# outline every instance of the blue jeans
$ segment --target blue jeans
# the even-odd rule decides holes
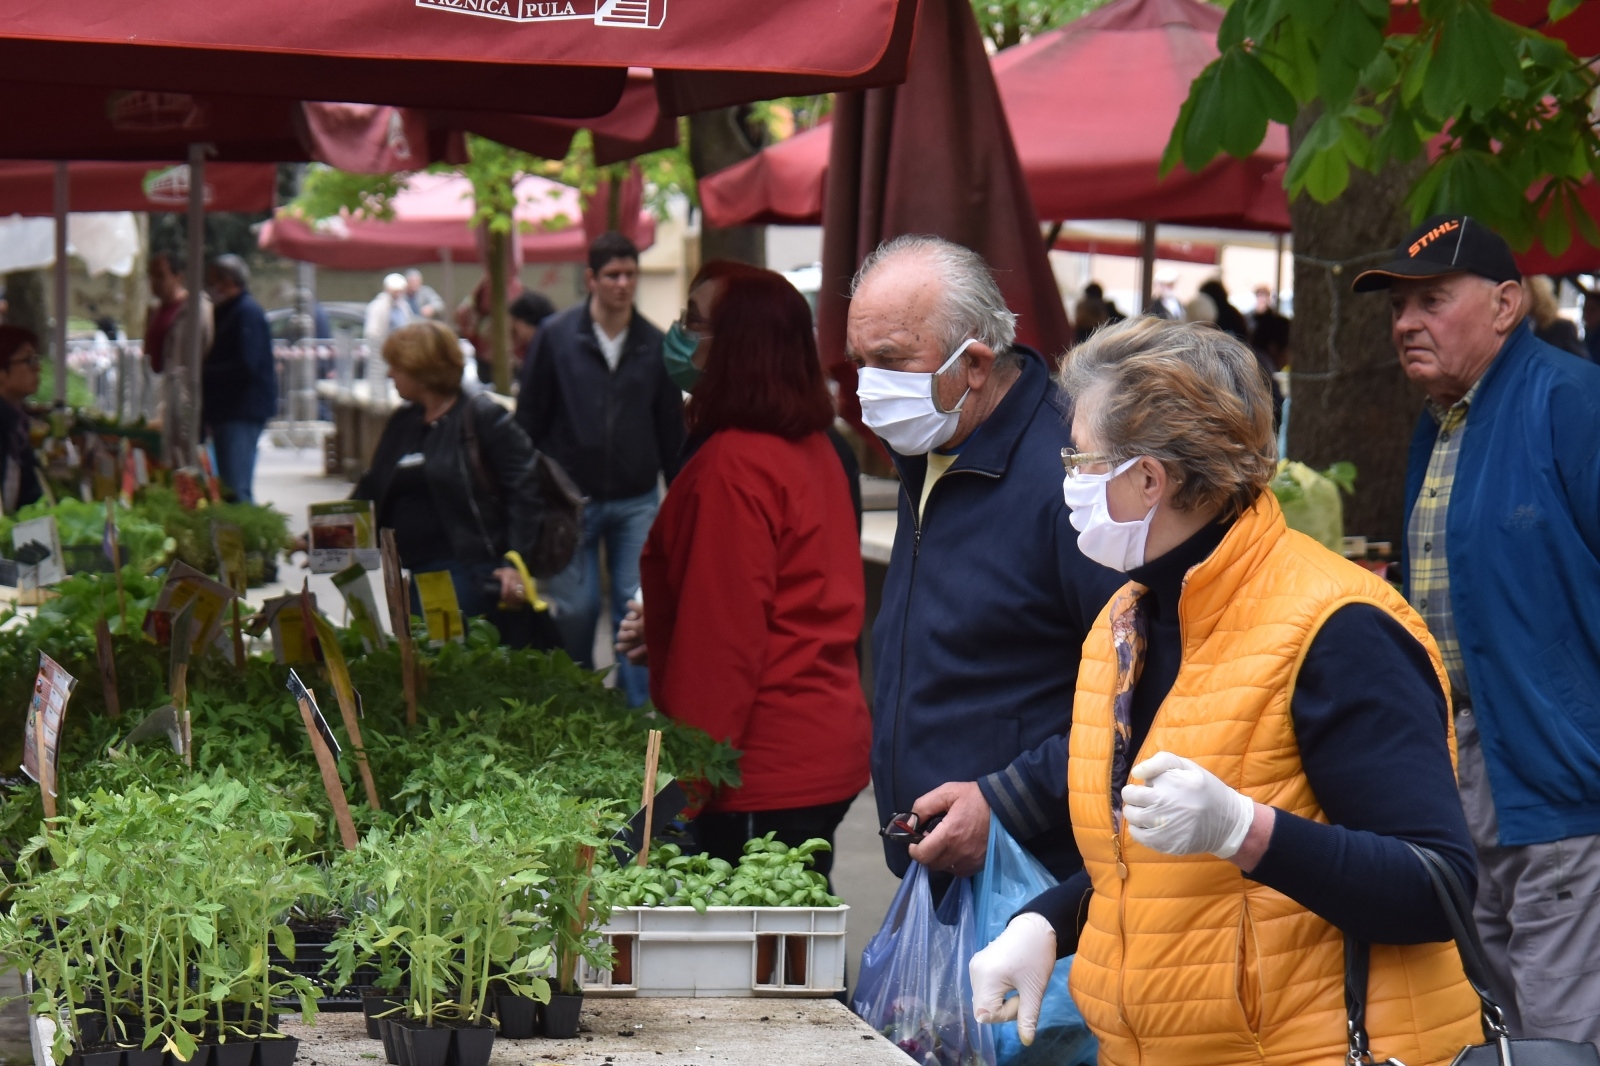
[[[211,428],[217,468],[217,475],[225,487],[241,502],[253,502],[253,478],[259,441],[266,423],[259,421],[236,420],[213,424]]]
[[[593,669],[593,648],[601,608],[599,561],[601,545],[604,541],[610,576],[611,610],[613,635],[640,583],[639,558],[660,502],[656,491],[629,499],[592,501],[584,509],[584,539],[568,568],[541,584],[541,594],[558,606],[557,622],[567,654],[586,668]],[[620,661],[618,679],[632,707],[642,705],[649,697],[648,669]]]

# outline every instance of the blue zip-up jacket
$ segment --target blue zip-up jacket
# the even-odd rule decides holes
[[[1519,846],[1600,833],[1600,367],[1537,340],[1526,320],[1511,333],[1484,375],[1468,414],[1446,519],[1446,546],[1452,604],[1499,826],[1500,845]],[[1407,522],[1420,492],[1439,425],[1425,410],[1411,445],[1407,480]]]
[[[944,782],[976,781],[1003,826],[1060,879],[1082,867],[1070,826],[1066,797],[1067,741],[1082,643],[1094,619],[1125,578],[1082,557],[1063,499],[1060,449],[1071,444],[1069,414],[1039,355],[1024,349],[1024,371],[992,414],[959,448],[959,457],[933,487],[920,524],[913,505],[921,496],[927,457],[894,455],[902,483],[898,526],[873,637],[875,683],[872,773],[881,824]],[[886,860],[899,877],[910,862],[904,845],[885,840]]]

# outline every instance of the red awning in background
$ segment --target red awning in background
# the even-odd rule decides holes
[[[995,75],[1039,216],[1048,220],[1118,218],[1232,228],[1288,228],[1286,201],[1279,216],[1262,210],[1263,178],[1288,155],[1286,130],[1272,126],[1260,150],[1244,161],[1224,156],[1196,175],[1180,167],[1160,180],[1159,162],[1192,80],[1217,56],[1216,35],[1225,12],[1200,0],[1119,0],[1067,25],[995,56]]]
[[[1288,204],[1280,181],[1288,139],[1283,127],[1272,126],[1261,149],[1247,160],[1219,159],[1197,175],[1180,168],[1161,181],[1159,160],[1190,83],[1216,55],[1215,36],[1224,12],[1200,0],[1119,0],[1069,25],[996,55],[991,63],[1027,185],[1041,220],[1119,218],[1237,229],[1289,230]],[[822,192],[828,161],[826,131],[811,130],[779,143],[699,183],[707,220],[720,227],[747,223],[816,224],[821,218]]]
[[[1549,22],[1549,0],[1493,0],[1492,8],[1495,14],[1519,25],[1533,29],[1545,35],[1565,41],[1574,54],[1583,57],[1600,55],[1600,5],[1591,1],[1578,4],[1572,13],[1558,22]],[[1390,34],[1415,32],[1420,20],[1416,0],[1391,0]]]
[[[817,225],[822,221],[824,190],[832,134],[830,126],[825,123],[767,147],[749,158],[699,180],[698,193],[707,222],[718,227],[752,224]]]
[[[477,232],[470,226],[473,204],[470,182],[454,175],[413,175],[394,203],[396,218],[392,221],[329,219],[313,227],[283,210],[261,228],[260,246],[279,255],[335,269],[382,269],[427,262],[480,262],[482,257]],[[525,178],[518,186],[518,221],[528,224],[518,236],[523,262],[574,262],[584,260],[588,242],[576,189],[539,178]],[[654,243],[654,219],[642,211],[633,237],[642,249]]]
[[[262,0],[247,4],[184,0],[137,4],[121,0],[13,5],[0,28],[0,69],[16,81],[184,92],[235,93],[263,86],[289,87],[302,98],[480,110],[514,110],[566,117],[596,116],[612,110],[624,88],[628,67],[657,69],[668,108],[678,114],[727,103],[901,80],[916,0],[786,0],[774,3],[704,0],[669,4],[664,0],[342,0],[338,3]]]
[[[1062,235],[1052,246],[1053,250],[1086,254],[1138,258],[1142,256],[1142,249],[1138,241],[1099,238],[1076,235]],[[1156,256],[1158,260],[1214,265],[1219,262],[1219,245],[1189,241],[1172,241],[1162,240],[1157,242]]]
[[[146,212],[179,211],[186,209],[189,191],[188,165],[157,162],[80,162],[69,164],[69,201],[72,212],[142,211]],[[275,204],[276,168],[273,164],[220,163],[207,166],[204,173],[205,204],[208,211],[258,212],[271,210]],[[53,216],[56,163],[36,161],[0,161],[0,215]]]

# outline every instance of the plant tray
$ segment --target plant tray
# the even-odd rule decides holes
[[[711,907],[703,914],[690,907],[630,907],[614,909],[611,921],[600,932],[616,952],[617,963],[611,972],[580,967],[579,975],[586,995],[660,997],[828,997],[844,991],[847,905],[834,908]]]

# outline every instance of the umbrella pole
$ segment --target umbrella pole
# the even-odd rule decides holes
[[[68,288],[67,235],[70,189],[68,162],[58,161],[55,165],[54,183],[55,255],[53,274],[53,287],[54,319],[52,333],[52,359],[54,375],[54,405],[64,409],[67,399],[67,369],[66,348],[68,313]]]
[[[446,306],[447,324],[453,320],[448,316],[453,316],[456,310],[454,276],[452,251],[448,246],[440,248],[440,255],[443,266],[443,276],[444,298]]]
[[[1272,296],[1272,307],[1274,311],[1281,311],[1281,292],[1282,288],[1285,246],[1284,235],[1278,232],[1275,236],[1275,251],[1276,255],[1275,268],[1275,279]]]
[[[1141,260],[1141,313],[1149,313],[1153,306],[1154,280],[1154,271],[1157,245],[1156,238],[1157,223],[1151,219],[1140,223]]]
[[[184,309],[186,331],[182,371],[189,387],[183,414],[185,425],[180,447],[186,453],[174,459],[174,465],[197,465],[200,433],[201,381],[201,361],[204,355],[202,309],[205,273],[204,194],[205,145],[197,143],[189,145],[188,158],[187,253],[186,284],[189,294]]]

